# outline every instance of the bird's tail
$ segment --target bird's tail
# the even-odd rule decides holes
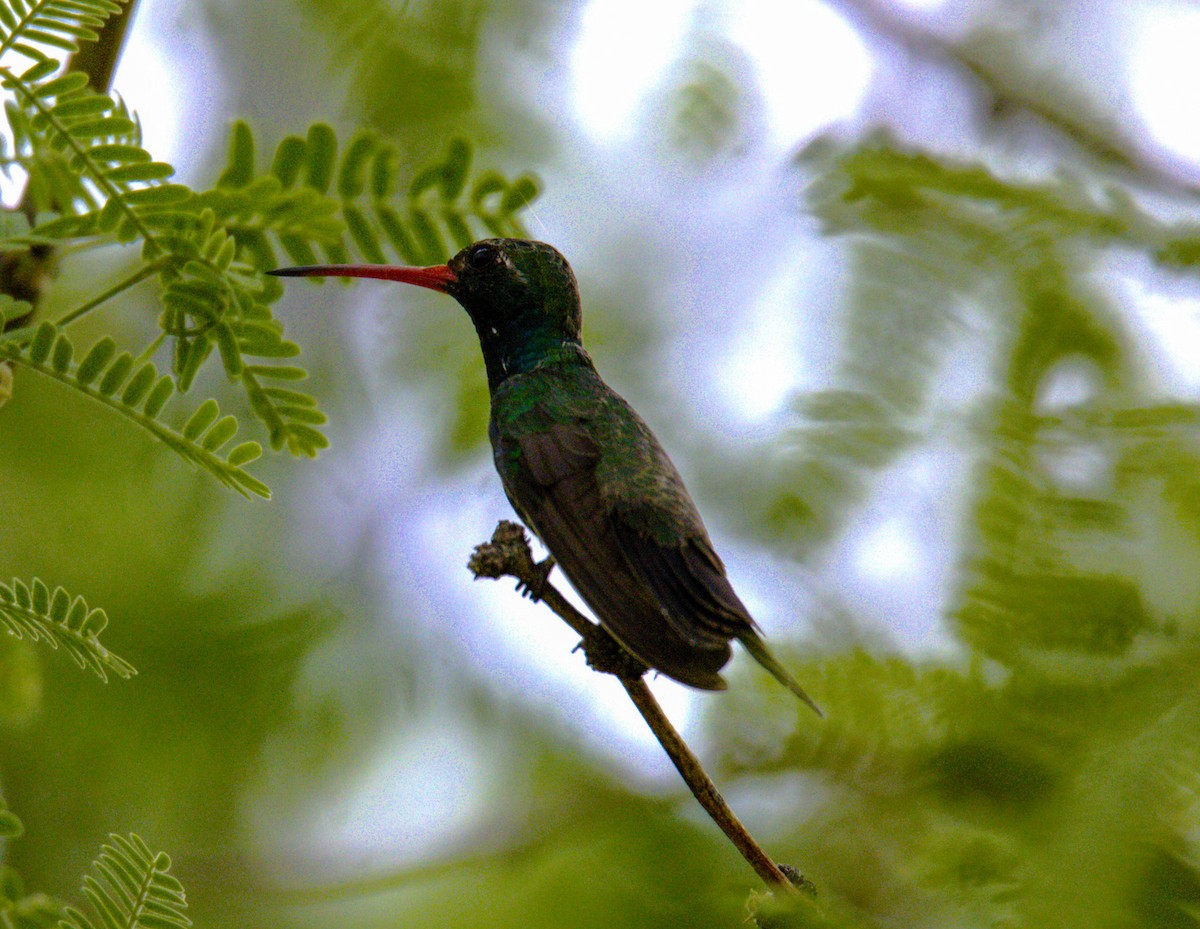
[[[771,653],[761,638],[751,629],[737,636],[751,656],[778,681],[821,717],[825,718],[823,712],[805,691],[791,676]]]

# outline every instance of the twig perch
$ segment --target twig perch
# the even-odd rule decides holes
[[[587,663],[595,670],[615,675],[700,804],[765,883],[772,887],[794,892],[800,887],[812,891],[812,886],[787,865],[783,871],[763,850],[732,811],[702,766],[663,711],[644,680],[647,667],[631,655],[603,628],[577,611],[547,579],[554,561],[534,562],[523,526],[509,521],[500,521],[490,542],[476,546],[468,565],[475,576],[496,579],[508,575],[518,580],[518,589],[533,599],[542,601],[580,635]]]

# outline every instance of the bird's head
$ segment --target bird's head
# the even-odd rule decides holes
[[[552,334],[563,341],[579,342],[581,326],[581,314],[577,283],[568,262],[556,249],[545,243],[522,239],[494,238],[478,241],[460,251],[447,264],[424,267],[401,267],[382,265],[325,265],[284,268],[269,273],[280,276],[338,276],[380,279],[412,284],[451,295],[467,310],[485,344],[495,338],[506,340],[525,334]]]
[[[581,325],[581,311],[576,279],[566,259],[551,245],[529,240],[496,238],[479,241],[462,250],[447,265],[456,280],[445,289],[466,309],[482,335],[490,328],[501,330],[516,325],[525,329],[554,329],[566,340],[579,341]]]
[[[531,370],[559,357],[585,358],[581,343],[581,311],[576,279],[567,261],[555,248],[545,243],[521,239],[495,238],[478,241],[460,251],[447,264],[427,267],[401,267],[382,265],[327,265],[284,268],[269,273],[280,276],[337,276],[379,279],[407,283],[452,295],[467,311],[477,329],[487,369],[489,385],[493,390],[510,376]]]

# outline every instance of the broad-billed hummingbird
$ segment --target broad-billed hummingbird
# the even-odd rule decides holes
[[[681,477],[652,432],[631,406],[601,379],[581,342],[581,306],[575,277],[565,258],[549,244],[517,239],[486,239],[466,247],[444,265],[414,268],[373,265],[332,265],[285,268],[270,273],[283,276],[344,276],[404,282],[451,295],[467,310],[480,338],[491,398],[489,433],[497,469],[510,502],[525,524],[534,532],[603,625],[630,652],[648,666],[680,682],[707,691],[727,687],[719,672],[731,657],[730,639],[737,638],[766,670],[819,714],[817,706],[767,649],[750,614],[735,593]]]

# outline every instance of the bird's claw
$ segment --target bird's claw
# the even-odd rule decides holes
[[[534,564],[531,571],[531,579],[527,581],[518,579],[517,590],[524,596],[529,597],[532,601],[537,602],[543,598],[550,574],[556,565],[556,561],[551,555],[542,561]]]
[[[803,892],[812,896],[816,896],[817,891],[814,883],[803,875],[798,869],[793,866],[777,862],[777,866],[787,879],[791,885]]]
[[[580,642],[576,649],[583,648],[587,665],[598,672],[611,674],[623,680],[634,680],[640,677],[648,670],[647,666],[625,649],[607,630],[600,626],[596,626]]]

